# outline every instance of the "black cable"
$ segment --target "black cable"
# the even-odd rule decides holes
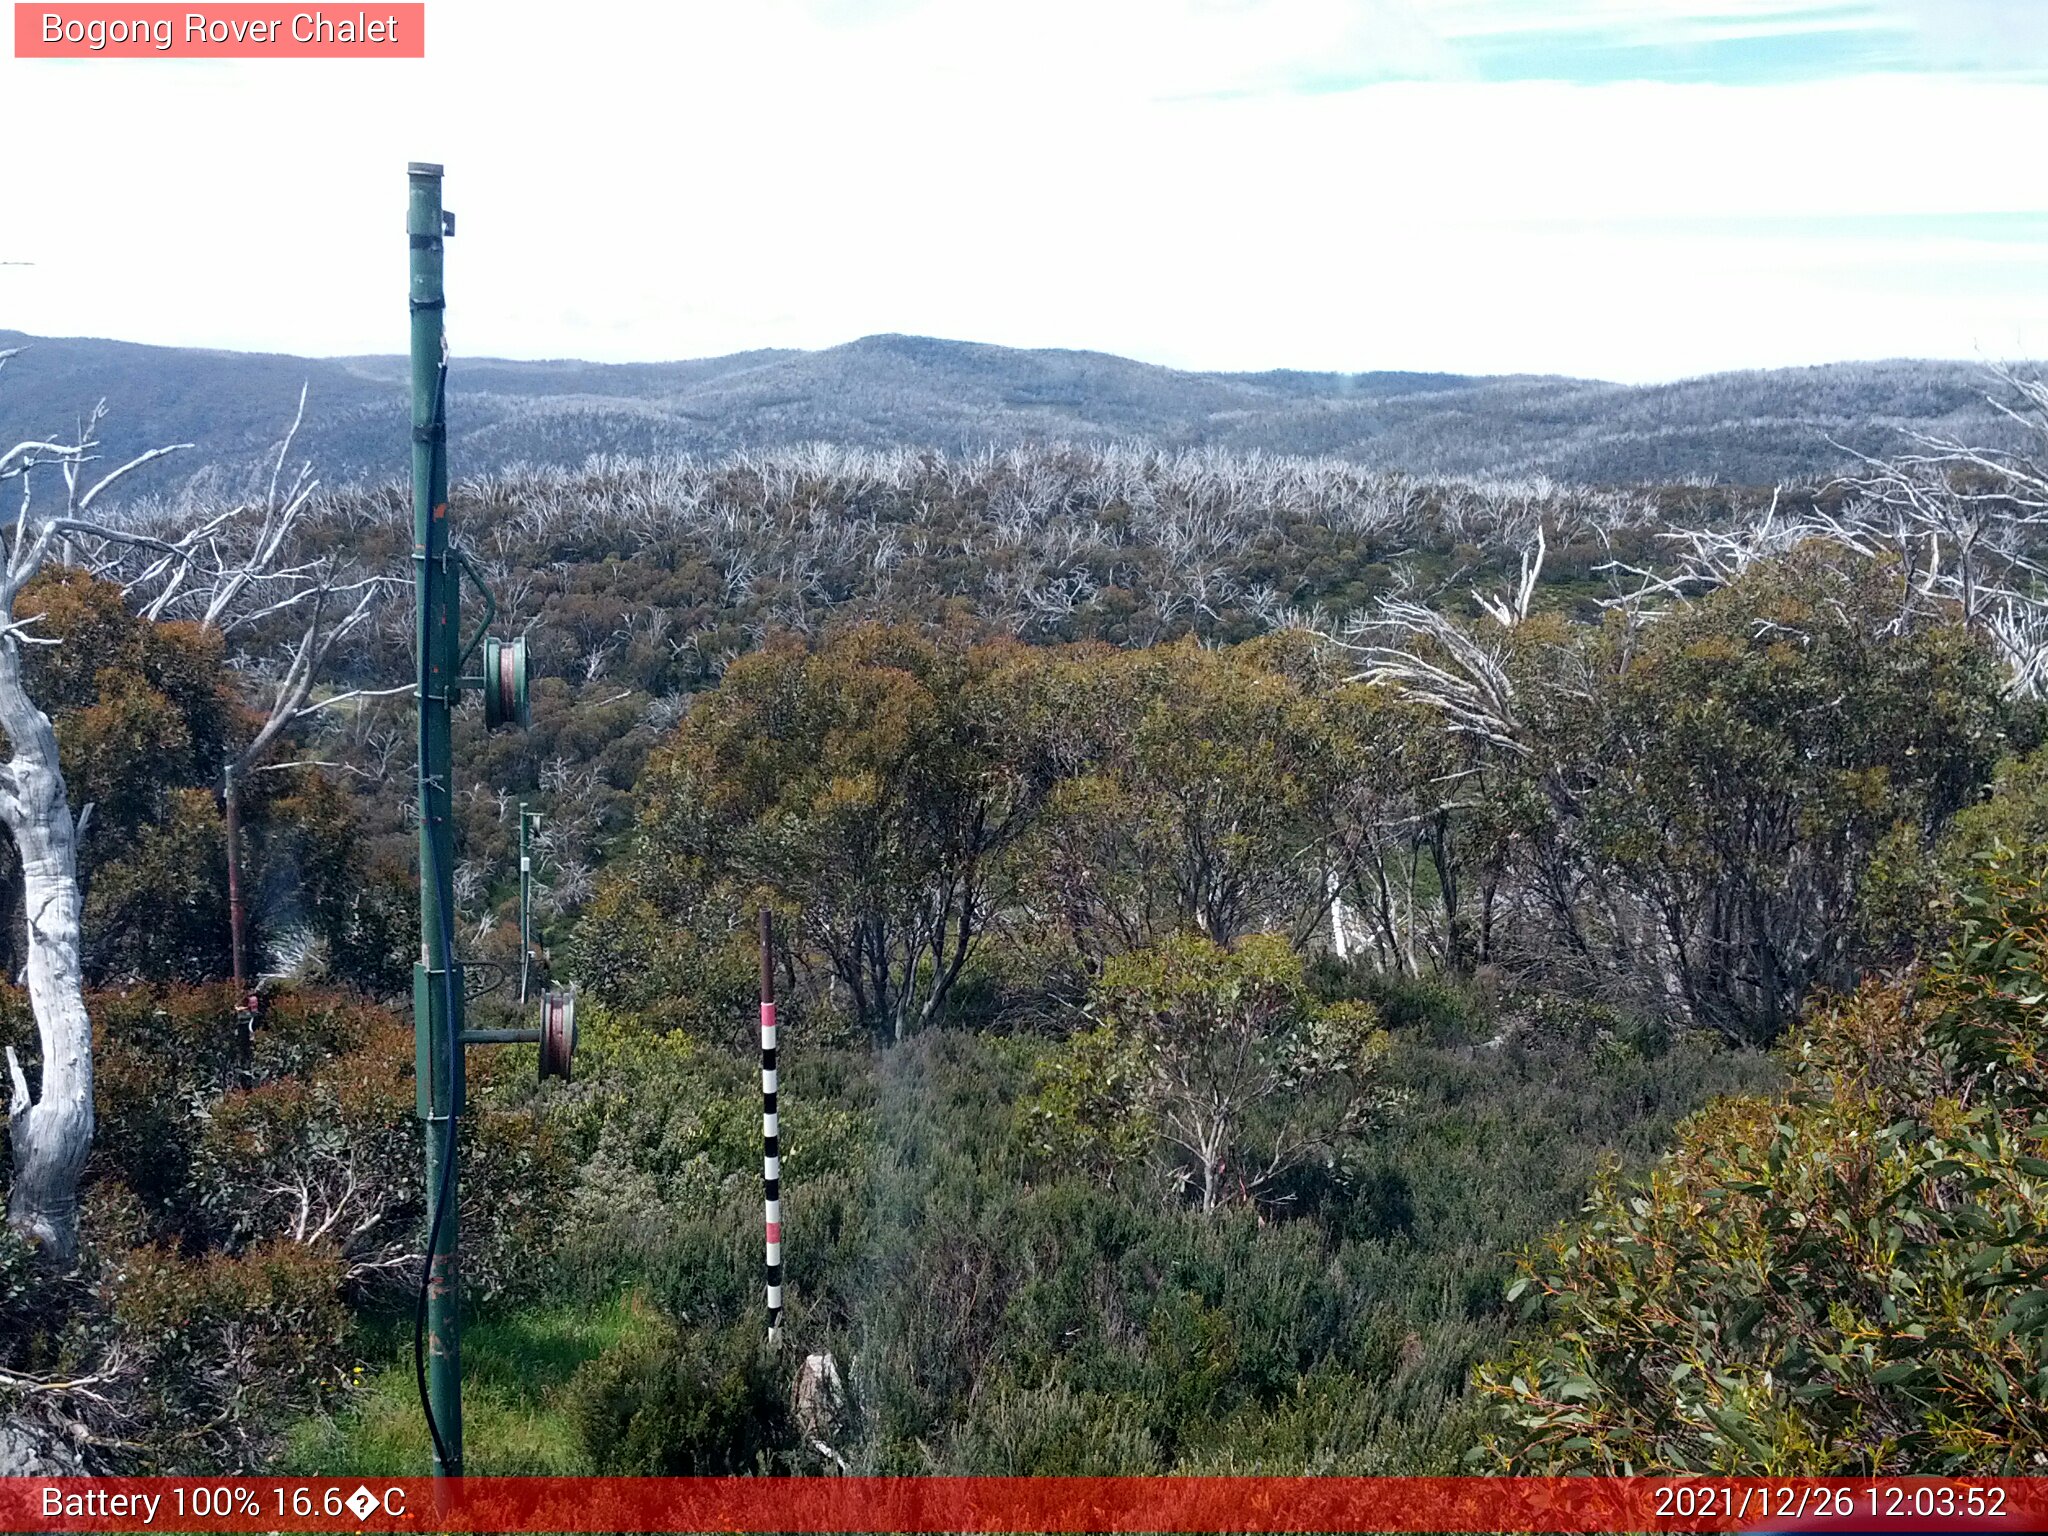
[[[444,1017],[448,1022],[449,1056],[445,1065],[451,1098],[449,1114],[442,1120],[441,1175],[431,1214],[426,1253],[416,1305],[414,1347],[417,1389],[440,1469],[458,1474],[461,1468],[452,1466],[431,1400],[425,1365],[425,1340],[433,1261],[452,1189],[455,1165],[454,1056],[460,1045],[455,1040],[453,994],[452,933],[444,902],[440,938],[445,965],[443,971]]]
[[[414,1344],[416,1387],[440,1469],[459,1474],[460,1467],[451,1467],[448,1452],[431,1400],[427,1379],[425,1339],[434,1258],[452,1188],[455,1163],[455,1129],[456,1055],[460,1049],[455,1023],[457,1016],[453,958],[454,938],[449,902],[437,899],[444,1013],[448,1053],[443,1065],[449,1096],[449,1114],[441,1120],[441,1176],[431,1210],[426,1250],[416,1302]],[[424,803],[428,749],[427,711],[431,637],[421,635],[418,662],[418,767]],[[437,434],[444,427],[447,365],[444,357],[438,375],[433,426]],[[437,896],[441,895],[441,869],[432,871]],[[433,1108],[433,1084],[428,1085],[429,1110]],[[422,867],[422,896],[424,900],[427,871]]]

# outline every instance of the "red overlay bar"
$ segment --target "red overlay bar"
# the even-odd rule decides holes
[[[431,1479],[352,1478],[90,1479],[0,1478],[0,1531],[703,1532],[1650,1532],[1831,1531],[1838,1532],[2023,1531],[2048,1529],[2048,1479],[1809,1479],[1189,1477],[1127,1478],[831,1478],[464,1479],[438,1487]]]
[[[239,3],[189,5],[96,3],[92,4],[33,3],[20,0],[14,5],[14,53],[17,58],[425,58],[425,4],[419,2],[321,6]]]

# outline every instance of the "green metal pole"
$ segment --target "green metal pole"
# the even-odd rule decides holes
[[[418,675],[421,956],[413,987],[419,1113],[424,1129],[430,1248],[424,1298],[425,1393],[433,1431],[436,1476],[459,1476],[462,1469],[456,1128],[462,1105],[461,996],[453,961],[452,709],[459,686],[459,578],[448,553],[443,256],[443,235],[452,231],[442,209],[440,165],[409,164],[412,472]]]

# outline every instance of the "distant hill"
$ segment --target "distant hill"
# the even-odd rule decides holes
[[[576,464],[591,454],[710,453],[810,441],[955,450],[1023,442],[1116,440],[1340,457],[1366,465],[1425,473],[1536,475],[1591,484],[1704,478],[1747,485],[1823,477],[1844,461],[1828,439],[1883,453],[1914,429],[1985,443],[2003,440],[2009,427],[1983,400],[1991,380],[1973,363],[1898,361],[1720,374],[1652,387],[1538,376],[1478,377],[1431,373],[1188,373],[1094,352],[1022,349],[883,334],[818,351],[766,350],[685,362],[619,365],[457,358],[450,380],[451,451],[458,476],[523,462]],[[329,483],[402,476],[406,459],[406,363],[396,356],[322,359],[157,347],[93,339],[38,339],[0,330],[0,347],[27,346],[0,374],[0,438],[62,432],[104,396],[111,410],[102,432],[108,458],[168,440],[198,444],[160,484],[208,465],[240,474],[282,433],[303,382],[311,388],[299,449]]]

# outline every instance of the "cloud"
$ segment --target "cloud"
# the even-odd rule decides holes
[[[1574,371],[1628,379],[1833,356],[2011,354],[2020,335],[2048,344],[2048,195],[2031,164],[2048,85],[2010,75],[2027,58],[2024,33],[2001,82],[1965,66],[1988,42],[1956,24],[1928,43],[1954,6],[1714,3],[1711,7],[1516,0],[1118,0],[911,0],[657,7],[616,1],[438,0],[425,63],[182,64],[0,60],[0,139],[60,147],[67,189],[20,194],[0,212],[0,255],[39,264],[0,270],[0,323],[32,331],[342,355],[403,349],[402,167],[410,159],[444,160],[461,234],[450,246],[451,339],[461,353],[630,360],[833,343],[884,330],[1108,350],[1189,367]],[[1757,39],[1862,52],[1839,78],[1809,66],[1734,87],[1693,75],[1587,84],[1488,77],[1512,37],[1532,60],[1597,36],[1618,47],[1718,49]],[[1872,33],[1921,39],[1926,69],[1874,71]]]
[[[1807,5],[1784,0],[1577,0],[1533,5],[1526,0],[1440,0],[1428,5],[1361,7],[1375,23],[1302,49],[1297,68],[1276,88],[1315,93],[1363,87],[1389,79],[1424,80],[1558,81],[1592,85],[1639,80],[1678,84],[1790,84],[1876,73],[1958,73],[2009,80],[2048,78],[2048,7],[2031,0],[1831,0]],[[1280,6],[1267,10],[1276,34],[1285,31]]]
[[[1911,34],[1922,69],[1963,72],[2007,77],[2023,75],[2037,78],[2048,71],[2048,7],[2031,0],[1876,0],[1875,8],[1893,24]]]

